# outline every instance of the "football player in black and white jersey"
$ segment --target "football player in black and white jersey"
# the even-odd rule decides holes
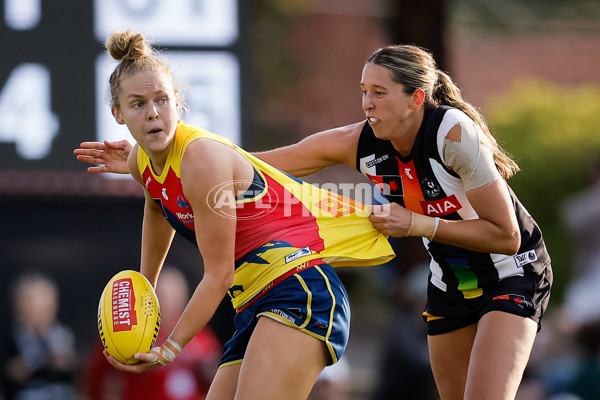
[[[505,181],[520,169],[498,144],[482,116],[474,106],[464,101],[460,90],[448,75],[437,68],[434,58],[427,50],[413,45],[395,45],[376,50],[365,63],[360,83],[365,120],[314,134],[292,145],[254,155],[292,175],[300,177],[337,164],[345,164],[362,172],[384,193],[390,203],[375,208],[370,220],[382,233],[397,237],[420,236],[431,257],[426,306],[423,315],[427,328],[431,364],[439,393],[443,400],[466,399],[506,400],[515,398],[549,299],[552,280],[551,262],[540,229]],[[101,165],[89,168],[90,172],[119,172],[119,154],[127,151],[128,144],[87,142],[75,152],[80,160]]]

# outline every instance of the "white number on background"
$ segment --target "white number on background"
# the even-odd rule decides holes
[[[104,44],[106,37],[116,30],[125,27],[132,27],[143,32],[148,38],[156,41],[158,45],[177,45],[196,46],[200,45],[217,46],[227,46],[233,43],[238,37],[238,17],[237,0],[180,0],[176,1],[164,0],[94,0],[94,28],[97,40]]]
[[[5,20],[8,27],[15,30],[30,30],[37,26],[41,18],[41,0],[4,0],[4,6]]]
[[[51,91],[50,74],[47,68],[40,64],[26,63],[20,65],[12,71],[0,93],[0,142],[15,143],[18,155],[25,159],[41,159],[47,156],[51,149],[53,140],[58,133],[59,127],[58,117],[51,110]]]

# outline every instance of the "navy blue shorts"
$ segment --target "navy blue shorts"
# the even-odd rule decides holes
[[[331,357],[329,364],[337,362],[344,352],[348,342],[350,322],[350,309],[347,292],[332,267],[327,264],[318,264],[291,275],[277,284],[247,305],[234,316],[234,324],[235,332],[232,338],[224,345],[224,353],[220,363],[220,367],[242,362],[246,349],[259,317],[265,316],[297,329],[324,342],[328,349]]]

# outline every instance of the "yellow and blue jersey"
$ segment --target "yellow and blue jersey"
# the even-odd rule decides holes
[[[247,192],[235,199],[236,215],[232,216],[237,219],[236,233],[234,282],[229,292],[234,306],[238,308],[276,279],[292,270],[304,268],[309,260],[320,259],[333,266],[370,266],[385,263],[394,257],[394,253],[386,238],[374,229],[368,218],[370,211],[367,205],[322,189],[284,173],[248,153],[225,138],[180,121],[177,127],[175,138],[161,176],[154,175],[147,154],[139,147],[137,157],[137,163],[145,185],[171,225],[183,236],[195,243],[195,230],[193,209],[183,194],[180,170],[182,158],[188,145],[198,139],[214,140],[229,146],[243,156],[254,167],[255,177]],[[209,194],[215,196],[211,204],[220,204],[222,193],[216,188]]]

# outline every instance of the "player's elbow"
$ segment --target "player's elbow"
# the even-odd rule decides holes
[[[234,270],[229,270],[223,277],[222,281],[225,291],[229,290],[229,288],[233,285],[234,279]]]
[[[229,290],[233,283],[234,279],[234,271],[233,264],[230,269],[229,266],[221,264],[215,267],[214,263],[211,267],[213,268],[205,268],[204,276],[202,280],[204,284],[210,286],[214,290],[220,293],[225,293]]]
[[[233,284],[234,280],[234,271],[232,267],[231,269],[227,268],[229,269],[223,271],[217,276],[215,280],[219,290],[225,293],[228,291]]]
[[[518,229],[513,229],[505,234],[503,238],[499,241],[500,247],[498,253],[503,254],[509,255],[513,255],[517,254],[521,244],[521,237],[520,233]]]

